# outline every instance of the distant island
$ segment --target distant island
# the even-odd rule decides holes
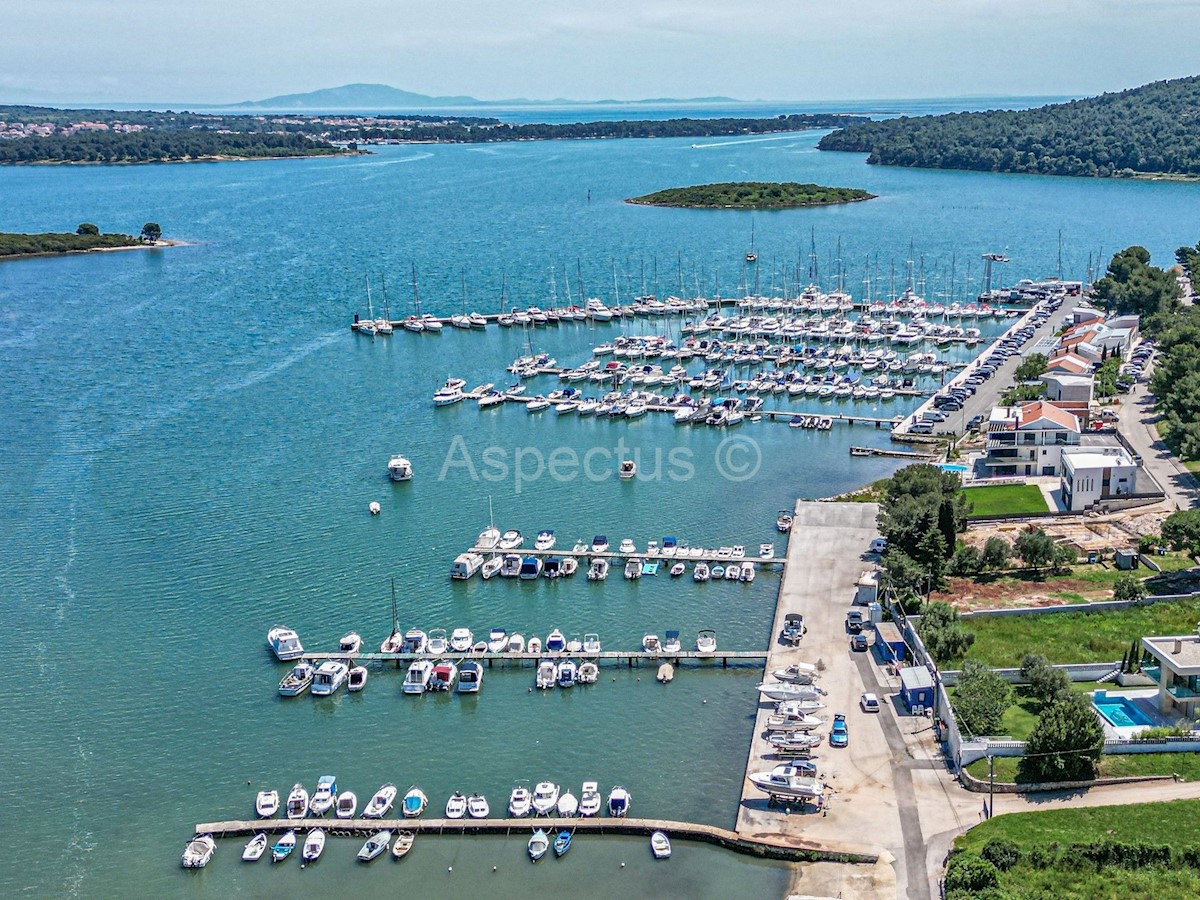
[[[820,150],[866,152],[869,164],[1000,172],[1093,177],[1155,177],[1200,178],[1200,75],[1150,84],[1117,93],[1019,111],[991,111],[860,122],[821,138]]]
[[[71,254],[102,250],[117,250],[167,245],[173,246],[174,242],[162,240],[160,225],[148,221],[138,237],[122,233],[102,234],[96,224],[82,223],[74,233],[0,233],[0,259]]]
[[[629,204],[704,209],[735,209],[768,210],[839,204],[873,199],[877,196],[860,189],[829,187],[809,183],[733,182],[666,189],[642,196],[626,199]]]

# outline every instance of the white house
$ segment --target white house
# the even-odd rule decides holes
[[[1098,502],[1124,497],[1136,492],[1139,466],[1122,446],[1110,447],[1064,449],[1061,454],[1060,494],[1064,507],[1071,512],[1082,512]]]
[[[1093,399],[1094,385],[1094,380],[1092,375],[1061,373],[1057,372],[1051,373],[1042,374],[1041,379],[1046,385],[1046,395],[1049,400],[1056,401],[1091,403]]]
[[[1073,414],[1046,401],[1034,401],[1015,407],[995,407],[988,422],[985,464],[991,475],[1058,475],[1063,449],[1079,445],[1081,428],[1078,418]]]

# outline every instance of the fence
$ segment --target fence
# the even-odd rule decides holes
[[[1151,595],[1139,601],[1100,601],[1083,604],[1039,607],[1026,607],[971,611],[960,614],[960,619],[967,620],[978,618],[1048,614],[1093,613],[1126,609],[1161,602],[1174,602],[1200,599],[1200,591],[1192,593],[1165,595]]]
[[[1111,673],[1119,666],[1120,661],[1079,664],[1061,664],[1053,667],[1065,671],[1072,682],[1082,682],[1095,681],[1102,677]],[[1002,668],[991,670],[1010,683],[1015,684],[1023,683],[1019,668]],[[957,670],[950,670],[939,673],[943,682],[948,686],[956,685],[961,672]]]
[[[1161,753],[1174,752],[1200,752],[1200,736],[1147,739],[1105,739],[1102,753],[1107,754]],[[1022,757],[1025,751],[1025,741],[993,740],[983,738],[962,743],[960,766],[965,767],[971,763],[989,756],[998,757]],[[1043,787],[1046,791],[1052,788]]]

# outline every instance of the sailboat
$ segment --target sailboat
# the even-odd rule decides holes
[[[380,653],[398,653],[403,649],[404,635],[398,624],[395,586],[393,577],[391,583],[392,615],[392,629],[389,637],[384,640],[380,647]]]
[[[462,289],[462,313],[450,317],[450,323],[452,327],[463,329],[470,329],[472,326],[471,320],[466,311],[466,299],[465,270],[461,273]]]
[[[385,309],[383,317],[374,318],[374,324],[378,333],[388,335],[392,334],[394,330],[391,322],[390,311],[390,307],[387,301],[386,292],[386,281],[385,276],[381,274],[381,279]],[[369,278],[367,284],[369,307],[370,305]]]
[[[755,246],[754,224],[752,220],[751,225],[752,226],[750,248],[745,255],[745,259],[747,263],[754,263],[757,261],[758,257]]]

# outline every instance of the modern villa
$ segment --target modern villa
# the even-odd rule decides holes
[[[1165,715],[1174,713],[1190,718],[1200,715],[1200,625],[1196,633],[1177,636],[1142,637],[1141,643],[1143,650],[1155,659],[1155,665],[1143,667],[1142,672],[1158,684],[1158,710]]]

